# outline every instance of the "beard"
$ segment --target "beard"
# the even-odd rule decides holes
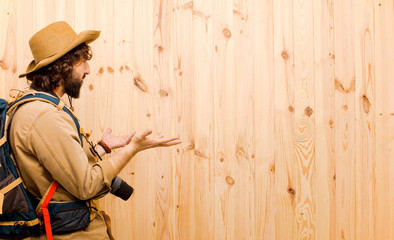
[[[72,75],[69,79],[67,79],[64,84],[65,93],[69,96],[73,98],[79,98],[80,94],[80,91],[82,86],[83,80],[80,80],[82,79],[78,77],[73,74]],[[85,78],[85,74],[82,78],[83,79]]]

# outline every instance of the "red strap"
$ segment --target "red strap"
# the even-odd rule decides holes
[[[49,240],[53,240],[52,232],[51,228],[49,212],[47,208],[48,205],[51,199],[57,188],[59,183],[57,181],[53,181],[53,182],[43,203],[40,210],[43,214],[44,219],[44,223],[46,231],[47,239]]]
[[[47,208],[48,205],[51,199],[57,188],[59,183],[55,180],[54,180],[51,186],[45,199],[44,200],[43,204],[42,204],[41,208]]]
[[[43,213],[45,229],[46,231],[46,235],[48,240],[53,240],[52,232],[51,228],[49,212],[47,208],[41,208],[41,212]]]

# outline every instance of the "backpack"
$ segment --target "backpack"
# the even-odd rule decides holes
[[[90,213],[85,201],[80,201],[68,203],[49,203],[52,196],[56,190],[58,183],[55,179],[50,187],[39,203],[26,189],[18,171],[17,165],[11,154],[9,145],[7,141],[7,128],[8,122],[6,121],[7,115],[11,114],[18,106],[27,102],[38,100],[48,102],[61,109],[70,115],[76,125],[79,135],[82,144],[79,122],[69,109],[65,107],[63,102],[59,99],[48,94],[40,93],[33,93],[24,96],[9,104],[6,100],[0,98],[0,238],[10,238],[14,239],[32,235],[37,235],[45,231],[48,239],[52,239],[52,227],[55,233],[64,233],[81,229],[87,227],[90,221]],[[70,223],[70,217],[81,217],[76,221]],[[43,215],[44,221],[44,228],[41,220],[40,215]],[[36,208],[39,204],[40,208]]]

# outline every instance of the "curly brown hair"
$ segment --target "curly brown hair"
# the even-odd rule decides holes
[[[27,78],[31,88],[41,91],[49,92],[55,89],[60,86],[63,80],[66,81],[72,78],[73,65],[74,65],[83,59],[84,60],[89,60],[92,58],[91,47],[85,43],[82,43],[54,62],[34,72],[27,74],[26,78]]]

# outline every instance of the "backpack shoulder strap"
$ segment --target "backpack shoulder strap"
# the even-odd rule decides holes
[[[77,129],[80,141],[82,146],[83,146],[83,144],[80,127],[79,121],[75,114],[68,108],[65,106],[64,102],[57,98],[49,94],[43,93],[32,93],[27,95],[26,95],[17,100],[10,105],[7,110],[7,115],[8,115],[14,111],[20,105],[28,102],[37,100],[47,102],[62,110],[68,114],[72,119]]]

